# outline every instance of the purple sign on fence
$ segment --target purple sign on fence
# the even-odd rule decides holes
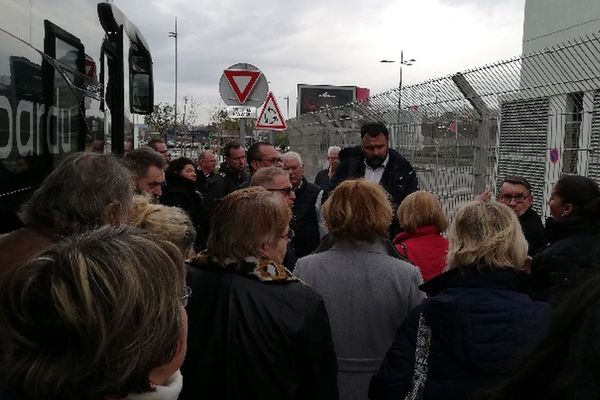
[[[558,162],[559,160],[559,150],[556,148],[552,148],[554,149],[550,149],[550,162],[554,164]]]

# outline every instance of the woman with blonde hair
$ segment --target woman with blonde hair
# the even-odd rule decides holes
[[[386,193],[378,184],[361,179],[344,181],[333,192],[323,206],[323,212],[326,225],[335,240],[333,246],[329,250],[302,258],[297,262],[295,273],[323,296],[331,321],[332,334],[339,365],[338,385],[340,389],[340,399],[365,399],[370,377],[377,369],[404,318],[412,308],[420,303],[424,296],[417,288],[422,281],[419,271],[408,263],[387,254],[386,235],[392,220],[392,208]]]
[[[183,256],[186,259],[193,256],[193,247],[196,236],[196,233],[192,221],[185,211],[177,207],[166,206],[161,204],[153,204],[147,196],[137,195],[133,197],[132,206],[129,215],[128,224],[158,235],[168,240],[174,244],[180,249]]]
[[[290,228],[291,210],[280,195],[259,186],[238,190],[224,197],[215,208],[206,251],[192,259],[187,281],[195,293],[187,309],[190,316],[188,354],[181,370],[186,379],[180,399],[275,399],[280,400],[337,399],[336,375],[337,369],[327,313],[321,297],[292,274],[282,265],[288,242],[295,235]]]
[[[448,240],[442,234],[448,226],[448,219],[443,211],[436,195],[425,191],[416,191],[407,196],[400,205],[397,212],[398,222],[403,231],[394,237],[393,242],[398,252],[419,268],[425,282],[440,274],[446,266],[446,258],[448,250]]]
[[[178,249],[170,242],[132,227],[123,226],[118,228],[106,227],[90,233],[64,239],[36,258],[12,271],[0,288],[0,398],[19,400],[57,400],[70,399],[93,400],[124,399],[145,399],[176,400],[181,388],[182,378],[178,371],[186,352],[187,318],[184,307],[190,293],[186,290],[183,261]]]
[[[516,366],[520,353],[530,349],[543,334],[549,310],[548,304],[534,301],[528,294],[521,291],[520,273],[527,257],[527,244],[515,213],[508,207],[499,203],[476,201],[467,204],[458,211],[451,227],[447,271],[420,286],[431,297],[413,310],[400,329],[379,370],[371,380],[369,398],[373,400],[396,398],[443,399],[457,399],[477,398],[480,390],[502,378]]]

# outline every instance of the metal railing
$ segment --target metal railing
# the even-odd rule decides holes
[[[422,188],[436,193],[451,217],[459,206],[487,188],[495,191],[498,180],[507,175],[520,175],[529,179],[533,187],[534,208],[545,217],[547,213],[545,204],[552,186],[562,174],[580,174],[600,180],[600,94],[600,33],[557,45],[539,52],[521,56],[416,84],[402,87],[402,107],[398,108],[399,90],[395,88],[360,101],[303,115],[288,121],[288,137],[291,149],[303,155],[307,177],[311,177],[325,165],[326,152],[329,146],[336,145],[343,147],[358,145],[360,124],[369,121],[381,121],[388,125],[390,132],[390,146],[405,156],[417,171]]]

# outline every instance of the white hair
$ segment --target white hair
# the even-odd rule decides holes
[[[331,156],[331,154],[335,152],[335,153],[339,153],[341,150],[342,149],[338,146],[330,146],[328,149],[327,155],[330,156]]]
[[[299,153],[291,151],[284,153],[282,157],[284,159],[294,159],[299,162],[300,165],[303,165],[303,162],[301,157]]]

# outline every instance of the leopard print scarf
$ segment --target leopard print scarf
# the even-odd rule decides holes
[[[229,258],[220,261],[217,257],[208,255],[204,252],[197,255],[192,261],[192,263],[201,265],[206,264],[210,264],[217,265],[225,269],[253,277],[263,282],[299,281],[300,280],[281,264],[266,258],[247,257],[240,261]]]

